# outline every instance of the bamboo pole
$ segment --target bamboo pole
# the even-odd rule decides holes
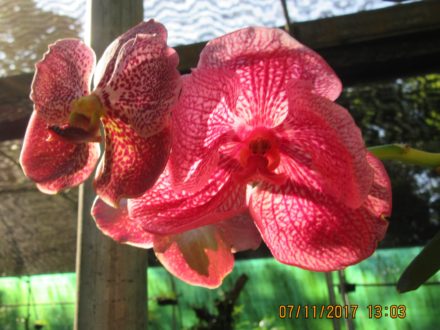
[[[90,213],[91,207],[95,196],[92,186],[92,178],[80,186],[78,210],[78,228],[76,269],[77,279],[77,297],[74,330],[95,330],[146,329],[147,319],[147,280],[146,276],[147,264],[147,254],[144,250],[118,244],[102,234],[96,227]],[[119,0],[91,0],[91,16],[90,33],[90,43],[99,58],[107,46],[119,35],[143,19],[143,7],[142,0],[123,1]]]

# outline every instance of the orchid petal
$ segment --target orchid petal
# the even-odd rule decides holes
[[[325,98],[320,97],[302,89],[292,88],[289,95],[289,115],[283,123],[277,129],[279,136],[284,140],[279,150],[286,155],[290,156],[295,165],[288,165],[293,169],[288,175],[298,183],[308,181],[310,177],[315,177],[318,183],[314,185],[314,189],[322,189],[325,193],[329,193],[338,200],[353,208],[359,207],[367,196],[373,181],[373,172],[366,158],[367,152],[360,131],[347,110]],[[299,172],[298,167],[304,167]]]
[[[265,242],[276,259],[284,263],[315,271],[333,271],[357,263],[371,255],[374,251],[379,240],[383,238],[388,224],[384,217],[388,216],[391,206],[391,192],[386,173],[378,161],[369,156],[369,161],[375,172],[375,180],[367,200],[360,208],[354,210],[347,207],[330,197],[312,189],[289,182],[282,186],[272,186],[265,184],[252,194],[250,202],[250,211]]]
[[[220,68],[232,70],[240,74],[243,82],[247,86],[246,90],[252,91],[254,100],[259,111],[269,111],[264,107],[272,108],[277,104],[273,98],[281,91],[281,87],[291,79],[297,79],[307,81],[311,88],[312,92],[332,100],[338,97],[342,89],[341,83],[334,72],[320,56],[291,37],[285,32],[280,29],[272,29],[260,27],[250,27],[233,32],[208,42],[201,54],[198,68]],[[269,94],[272,98],[267,98]]]
[[[232,252],[236,252],[248,250],[250,249],[255,250],[260,246],[261,242],[261,236],[254,224],[254,223],[248,211],[231,218],[215,224],[223,239],[226,242],[231,246]]]
[[[140,23],[127,31],[112,42],[106,49],[98,62],[94,75],[94,86],[101,88],[105,86],[108,82],[113,73],[117,57],[122,46],[130,40],[141,34],[150,35],[156,35],[166,43],[167,37],[167,32],[165,27],[161,23],[155,22],[152,18],[149,21]]]
[[[196,190],[201,188],[208,180],[213,170],[218,164],[219,158],[218,147],[222,137],[231,130],[236,118],[229,111],[236,103],[237,82],[231,78],[226,71],[209,70],[196,70],[190,75],[184,76],[182,92],[177,105],[173,111],[173,152],[170,157],[170,168],[174,185],[178,188],[182,183],[186,190]]]
[[[168,158],[170,145],[170,127],[165,128],[157,134],[147,138],[140,137],[130,126],[124,124],[120,119],[105,116],[102,120],[104,126],[106,143],[105,152],[105,156],[99,164],[95,180],[95,188],[97,193],[104,201],[110,205],[117,206],[121,198],[133,198],[141,195],[154,184],[160,175],[164,168]]]
[[[207,185],[197,192],[188,192],[184,190],[177,191],[172,186],[168,169],[166,169],[153,188],[149,190],[139,198],[129,200],[128,208],[130,216],[142,223],[145,230],[157,234],[165,235],[174,234],[224,220],[241,213],[246,209],[245,190],[245,185],[237,185],[230,179],[230,175],[227,171],[220,169],[213,174]]]
[[[46,121],[40,117],[40,112],[34,111],[31,116],[25,136],[23,146],[20,157],[20,161],[24,174],[37,183],[37,187],[43,192],[50,194],[54,194],[63,189],[73,187],[80,184],[87,179],[95,167],[98,160],[100,151],[98,143],[87,143],[75,144],[67,142],[54,136],[48,128]]]
[[[113,73],[106,85],[97,89],[95,92],[107,107],[109,115],[122,119],[126,124],[130,124],[140,136],[146,137],[156,134],[169,124],[170,110],[176,99],[179,89],[180,75],[176,68],[178,63],[177,53],[166,45],[166,41],[162,39],[160,35],[140,34],[128,41],[120,49],[114,67]]]
[[[179,190],[181,184],[187,189],[195,190],[203,187],[219,159],[218,148],[224,141],[233,138],[234,132],[239,133],[260,126],[270,128],[281,124],[288,114],[288,90],[291,79],[302,79],[311,91],[334,98],[340,91],[340,82],[324,61],[317,55],[300,44],[280,30],[258,28],[245,29],[211,41],[204,49],[197,69],[184,79],[181,97],[173,112],[175,132],[173,139],[174,151],[170,159],[173,182]],[[321,92],[328,89],[333,89],[330,94]],[[243,140],[244,135],[235,137]]]
[[[137,247],[147,249],[153,247],[153,243],[154,235],[144,231],[138,223],[129,218],[128,213],[126,200],[121,200],[119,208],[113,208],[99,198],[97,197],[92,207],[92,215],[96,222],[97,226],[103,233],[119,243],[123,243]]]
[[[370,193],[363,207],[368,209],[372,215],[378,218],[385,218],[391,216],[392,206],[392,197],[391,193],[392,189],[390,179],[381,161],[372,154],[368,152],[367,158],[370,165],[374,171],[374,181]],[[379,241],[383,239],[385,235],[387,226],[377,226],[378,231],[377,235]],[[384,220],[382,224],[386,223]]]
[[[157,257],[167,270],[175,276],[184,281],[190,284],[211,288],[215,288],[221,285],[223,278],[231,272],[233,268],[234,260],[229,245],[225,243],[217,230],[212,226],[206,226],[173,236],[155,237],[154,248]]]
[[[63,39],[49,46],[49,49],[42,60],[36,64],[36,70],[31,89],[31,97],[41,118],[51,125],[60,125],[67,122],[70,111],[70,105],[73,100],[85,95],[89,93],[91,78],[91,74],[95,65],[95,55],[93,51],[80,40],[72,39]]]

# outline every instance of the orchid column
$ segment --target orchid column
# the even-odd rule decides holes
[[[92,178],[80,187],[78,218],[77,271],[77,305],[75,319],[75,329],[145,329],[147,317],[146,283],[147,255],[144,250],[118,244],[102,234],[96,227],[95,223],[90,214],[91,207],[95,196],[92,186]],[[142,0],[121,1],[117,0],[91,0],[91,30],[86,32],[91,34],[91,45],[99,58],[107,46],[119,35],[143,20],[143,5]]]

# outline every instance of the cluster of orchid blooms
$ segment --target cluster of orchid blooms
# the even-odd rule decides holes
[[[94,182],[97,197],[91,212],[102,232],[119,242],[145,248],[153,248],[158,259],[172,274],[193,285],[217,287],[234,266],[234,252],[257,248],[263,240],[278,261],[313,271],[333,271],[357,263],[371,255],[384,235],[391,210],[391,192],[389,179],[380,161],[367,151],[360,132],[347,110],[333,102],[343,89],[337,76],[321,57],[278,28],[245,28],[208,42],[200,55],[198,67],[182,77],[177,70],[178,54],[166,44],[167,32],[163,25],[151,20],[138,25],[119,37],[109,46],[96,66],[94,52],[80,40],[68,39],[55,42],[37,65],[31,93],[34,109],[26,134],[20,160],[25,174],[35,182],[42,192],[53,193],[80,184],[91,175],[100,156],[101,124],[105,135],[105,152],[98,166]],[[90,91],[92,72],[95,90]]]

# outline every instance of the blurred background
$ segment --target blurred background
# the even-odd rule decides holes
[[[302,42],[316,50],[329,62],[344,83],[344,92],[337,101],[349,110],[362,130],[367,146],[391,143],[407,143],[417,148],[440,153],[440,1],[334,0],[286,0],[286,11],[281,0],[205,0],[144,0],[144,19],[154,18],[167,26],[170,46],[177,47],[181,60],[181,72],[185,73],[198,62],[197,56],[204,42],[228,32],[251,25],[283,27],[289,19],[291,33]],[[394,163],[386,163],[393,185],[393,211],[387,236],[371,258],[342,272],[327,274],[310,272],[276,263],[263,245],[258,251],[237,254],[234,271],[217,291],[188,286],[169,275],[150,254],[148,273],[148,301],[149,325],[150,329],[211,329],[220,319],[229,318],[236,329],[437,329],[438,319],[435,314],[440,303],[440,275],[436,275],[416,291],[398,294],[395,285],[401,273],[422,248],[440,229],[440,187],[439,175],[428,169]],[[77,189],[50,196],[42,194],[23,175],[18,162],[24,130],[33,106],[28,98],[35,62],[41,58],[48,45],[58,39],[70,37],[84,38],[87,7],[85,0],[0,0],[0,329],[44,329],[59,330],[72,328],[75,302],[75,268]],[[359,305],[355,319],[315,319],[280,317],[280,305],[308,305],[348,304]],[[406,306],[406,318],[394,317],[384,310],[381,319],[370,315],[367,305]]]

